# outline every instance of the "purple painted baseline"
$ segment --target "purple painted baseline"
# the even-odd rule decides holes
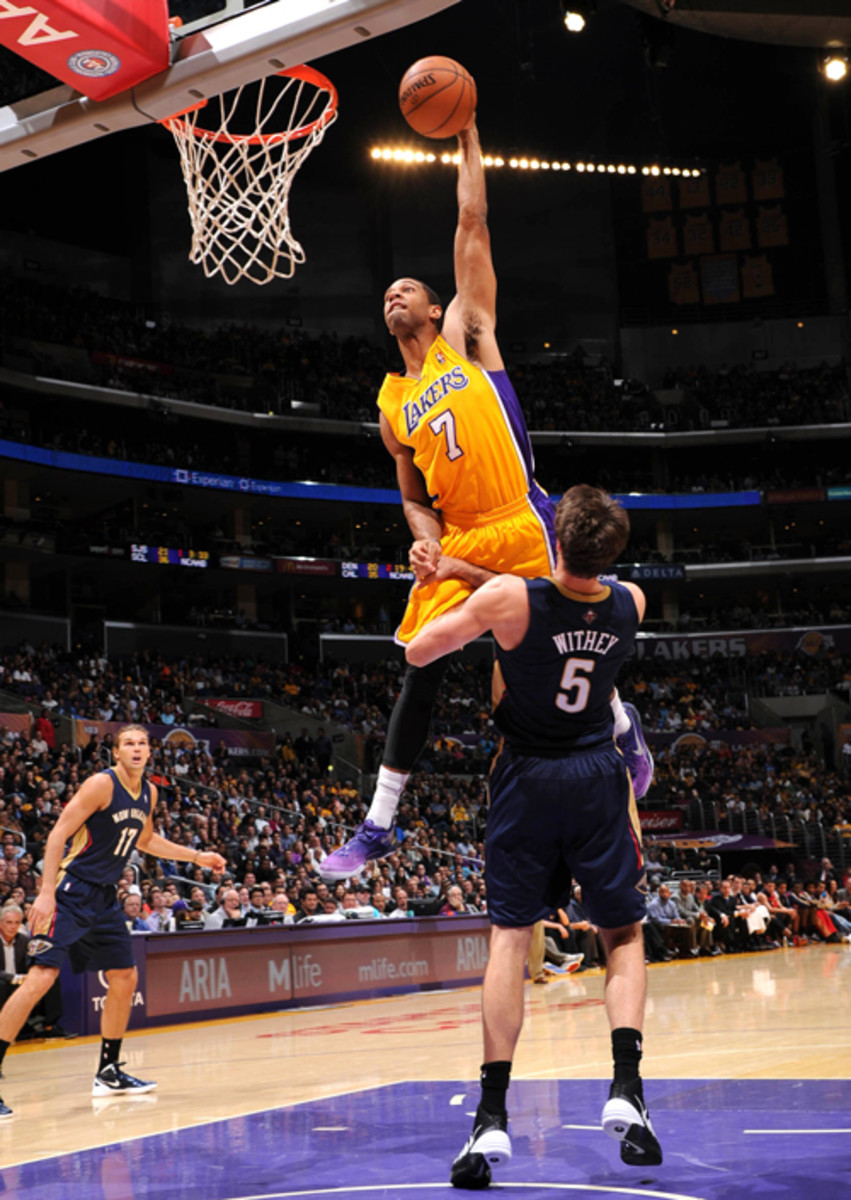
[[[602,1200],[651,1195],[684,1200],[847,1200],[851,1174],[847,1149],[851,1086],[846,1080],[647,1080],[645,1093],[666,1160],[660,1167],[634,1169],[620,1163],[617,1146],[596,1127],[608,1086],[604,1080],[514,1081],[508,1096],[514,1159],[494,1173],[501,1193],[531,1200],[552,1200],[560,1195]],[[469,1108],[479,1091],[472,1079],[476,1057],[472,1046],[470,1081],[401,1083],[280,1108],[125,1142],[115,1141],[108,1145],[14,1168],[14,1177],[4,1171],[5,1194],[23,1200],[229,1200],[242,1196],[299,1196],[317,1200],[334,1188],[337,1195],[352,1196],[355,1186],[364,1200],[424,1200],[452,1194],[448,1167],[470,1131]],[[132,1111],[124,1097],[124,1134],[132,1133]],[[788,1135],[762,1136],[747,1132],[756,1129],[790,1130]],[[815,1131],[798,1137],[790,1131],[806,1128]],[[460,1091],[467,1104],[450,1103]],[[158,1100],[167,1103],[166,1087]]]

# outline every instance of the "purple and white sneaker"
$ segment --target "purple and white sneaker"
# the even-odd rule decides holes
[[[385,857],[393,851],[398,843],[394,829],[384,830],[368,819],[360,825],[352,838],[339,849],[327,856],[319,866],[319,872],[323,879],[335,881],[344,880],[359,874],[368,861]]]
[[[635,798],[640,800],[647,792],[652,782],[654,770],[654,761],[643,734],[639,713],[632,703],[624,703],[623,708],[630,718],[631,726],[627,732],[615,738],[616,745],[623,755],[631,776]]]

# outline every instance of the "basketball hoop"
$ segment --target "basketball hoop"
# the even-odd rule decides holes
[[[288,208],[289,194],[295,174],[337,116],[337,93],[333,84],[319,72],[307,66],[300,66],[248,83],[160,122],[175,136],[187,191],[192,229],[191,262],[201,265],[208,278],[218,274],[230,285],[244,278],[262,286],[275,278],[290,278],[307,256],[291,232]],[[205,115],[205,125],[198,124],[201,113]]]

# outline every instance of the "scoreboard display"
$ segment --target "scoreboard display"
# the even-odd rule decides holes
[[[342,562],[341,567],[341,573],[344,578],[381,579],[414,580],[414,574],[407,565],[371,562]]]
[[[142,544],[131,544],[131,561],[142,563],[153,563],[163,565],[173,565],[203,569],[207,568],[210,563],[210,556],[208,551],[186,550],[177,548]]]

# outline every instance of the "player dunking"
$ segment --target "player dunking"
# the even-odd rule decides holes
[[[443,316],[438,296],[425,283],[401,277],[386,290],[383,317],[397,340],[405,368],[404,375],[387,375],[378,397],[382,438],[395,463],[404,512],[414,539],[409,557],[417,579],[395,638],[405,645],[431,620],[463,602],[491,571],[530,577],[549,575],[555,563],[552,504],[535,479],[532,448],[519,402],[507,375],[495,336],[497,287],[490,246],[484,171],[476,124],[458,134],[460,161],[457,186],[458,216],[454,247],[455,295]],[[367,861],[388,854],[395,843],[393,822],[405,784],[426,741],[433,704],[447,664],[443,660],[424,668],[407,667],[402,691],[389,721],[385,753],[367,818],[347,844],[324,859],[319,871],[328,879],[344,879],[359,873]],[[643,796],[651,783],[653,767],[634,708],[621,704],[616,692],[612,699],[618,743],[631,769],[636,796]]]
[[[491,942],[482,995],[484,1046],[481,1098],[470,1137],[452,1166],[451,1181],[457,1187],[481,1189],[491,1181],[491,1167],[512,1158],[505,1103],[513,1057],[523,1020],[525,964],[534,924],[563,898],[573,877],[579,882],[589,914],[600,927],[607,953],[605,999],[611,1034],[615,1078],[601,1118],[604,1131],[620,1142],[622,1161],[647,1167],[662,1162],[662,1153],[645,1108],[639,1067],[646,991],[646,971],[641,923],[645,915],[645,880],[638,819],[625,762],[613,743],[610,695],[620,667],[631,652],[646,600],[635,584],[603,586],[597,577],[625,546],[630,526],[625,511],[601,490],[581,485],[569,490],[558,505],[555,519],[559,556],[554,578],[529,581],[507,575],[487,582],[467,603],[429,624],[407,647],[407,660],[423,667],[491,629],[497,642],[494,719],[504,739],[491,771],[485,862]]]
[[[104,971],[109,985],[101,1016],[102,1047],[92,1095],[151,1092],[157,1084],[137,1079],[124,1072],[118,1056],[129,1019],[137,978],[130,934],[116,898],[116,886],[134,848],[162,858],[186,861],[216,870],[224,870],[227,862],[216,852],[201,852],[177,844],[153,832],[153,814],[157,800],[157,788],[143,777],[151,751],[147,731],[140,725],[126,725],[117,732],[114,750],[115,766],[86,780],[61,814],[46,842],[41,887],[30,916],[32,936],[28,952],[34,960],[23,982],[0,1011],[0,1064],[35,1004],[49,990],[68,954],[74,971]],[[12,1117],[12,1110],[0,1100],[0,1118]]]

